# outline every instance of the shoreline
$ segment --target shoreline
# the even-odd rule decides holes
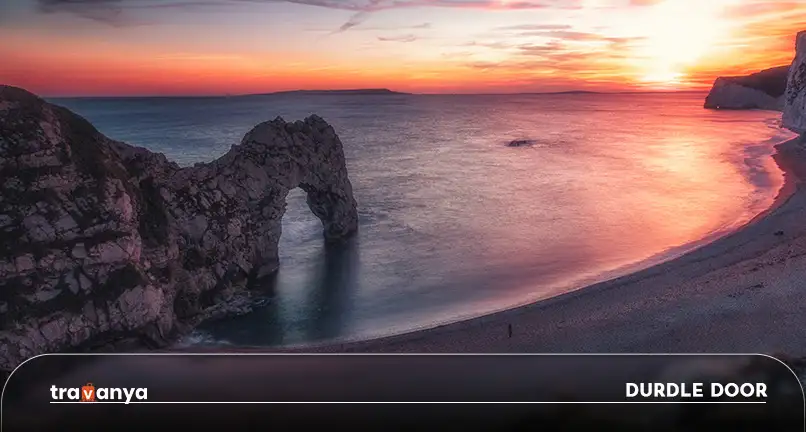
[[[784,182],[771,206],[734,231],[673,258],[616,278],[584,286],[553,297],[476,317],[409,332],[370,339],[316,343],[274,347],[252,346],[173,347],[166,350],[174,352],[210,352],[214,351],[284,353],[393,352],[549,352],[558,353],[591,352],[750,352],[806,356],[806,314],[800,314],[806,305],[806,269],[806,226],[802,222],[806,217],[806,140],[799,137],[777,145],[773,158],[783,173]]]

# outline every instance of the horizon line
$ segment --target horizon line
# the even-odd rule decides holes
[[[613,91],[578,90],[557,91],[495,92],[480,92],[460,93],[456,92],[436,93],[408,92],[397,91],[384,88],[368,88],[364,89],[310,89],[288,90],[260,93],[222,94],[192,94],[162,95],[158,94],[130,95],[59,95],[55,96],[41,95],[39,96],[46,99],[151,99],[163,98],[168,99],[193,98],[235,98],[278,95],[300,93],[335,93],[333,95],[363,92],[380,91],[388,91],[389,96],[501,96],[536,95],[558,95],[591,94],[609,95],[624,94],[659,94],[682,93],[708,93],[705,89],[696,90],[692,89],[666,90],[635,90]],[[383,92],[375,96],[384,96]]]

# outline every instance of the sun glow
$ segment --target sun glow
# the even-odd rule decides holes
[[[17,0],[32,7],[14,8],[0,1],[0,83],[19,86],[43,95],[111,95],[240,94],[299,89],[384,87],[417,93],[532,92],[575,90],[611,91],[709,89],[718,75],[741,75],[791,62],[794,34],[804,28],[803,0],[411,0],[355,1],[360,14],[337,1],[173,2],[170,8],[144,6],[141,0],[51,2],[48,13],[32,6],[39,0]],[[101,3],[115,7],[98,8]]]
[[[659,86],[669,87],[673,87],[682,83],[683,74],[679,72],[660,72],[656,73],[650,73],[645,75],[641,77],[641,81],[645,83],[652,84],[656,84]]]
[[[644,41],[637,50],[636,55],[643,64],[641,68],[644,72],[642,81],[663,84],[675,84],[681,81],[684,69],[695,64],[712,50],[722,38],[728,36],[730,30],[721,15],[725,7],[734,0],[667,0],[652,7],[647,17],[640,25],[645,35]]]

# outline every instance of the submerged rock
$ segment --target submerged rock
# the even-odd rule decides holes
[[[316,115],[291,124],[279,119],[259,124],[225,155],[210,163],[183,169],[160,154],[106,138],[82,117],[16,87],[0,86],[0,324],[0,370],[10,370],[27,358],[41,353],[79,349],[134,339],[158,346],[210,316],[249,312],[250,290],[278,269],[278,244],[287,193],[298,186],[307,192],[309,209],[322,221],[326,241],[340,241],[357,231],[357,213],[340,140],[332,127]]]
[[[705,108],[712,109],[760,109],[782,111],[784,104],[784,95],[787,85],[787,78],[789,71],[789,65],[764,70],[747,76],[737,77],[718,77],[705,101]]]
[[[793,131],[801,134],[806,133],[806,31],[798,33],[796,45],[796,56],[790,68],[787,88],[785,96],[785,103],[783,117],[783,126]]]
[[[513,140],[508,143],[507,146],[512,147],[518,147],[531,146],[535,144],[535,141],[530,139],[521,139],[517,140]]]

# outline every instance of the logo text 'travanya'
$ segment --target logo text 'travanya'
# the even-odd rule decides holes
[[[132,402],[133,397],[137,401],[142,401],[147,400],[147,388],[95,387],[92,383],[88,383],[81,387],[67,388],[63,388],[52,385],[50,389],[52,400],[58,401],[97,402],[122,402],[127,404]]]

